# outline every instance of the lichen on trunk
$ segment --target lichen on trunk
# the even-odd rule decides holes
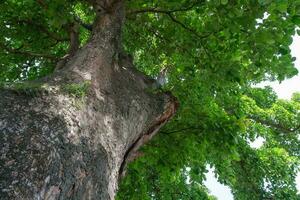
[[[126,166],[135,156],[139,147],[152,138],[159,128],[171,118],[175,112],[178,105],[176,99],[169,93],[154,94],[147,92],[153,84],[153,80],[135,70],[131,60],[122,55],[121,46],[121,29],[124,19],[122,1],[107,1],[107,10],[99,12],[95,23],[90,41],[73,55],[62,69],[58,70],[52,75],[35,82],[35,84],[48,86],[31,95],[25,87],[21,91],[17,88],[5,87],[0,90],[0,150],[1,154],[0,161],[0,199],[98,199],[109,200],[114,199],[119,179],[124,174]]]

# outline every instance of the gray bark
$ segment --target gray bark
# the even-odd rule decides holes
[[[177,100],[169,93],[154,94],[148,91],[153,84],[153,80],[134,69],[130,59],[120,56],[120,35],[123,18],[122,4],[116,1],[110,11],[100,17],[96,22],[93,29],[93,35],[89,43],[73,56],[62,70],[58,70],[52,75],[39,81],[40,88],[25,87],[21,90],[12,87],[4,88],[0,92],[0,199],[45,199],[49,200],[62,199],[93,199],[110,200],[114,199],[120,177],[124,175],[127,163],[135,158],[138,148],[150,139],[158,130],[175,113],[177,106]],[[84,83],[87,88],[79,88],[80,96],[70,86],[80,86]]]

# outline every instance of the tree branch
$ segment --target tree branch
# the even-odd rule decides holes
[[[199,38],[202,39],[209,37],[212,33],[216,33],[215,32],[209,33],[205,35],[201,35],[195,30],[189,27],[175,18],[172,14],[176,12],[185,12],[190,10],[194,8],[199,2],[195,2],[190,6],[185,8],[184,8],[169,10],[163,10],[155,8],[148,8],[140,10],[130,11],[128,12],[129,16],[131,14],[137,14],[150,12],[153,13],[159,13],[167,15],[172,21],[178,24],[183,28],[187,30],[192,33]],[[202,2],[200,2],[200,3],[204,3]]]
[[[45,0],[37,0],[37,3],[41,6],[46,9],[48,9],[48,5],[43,1]]]
[[[189,27],[175,18],[171,13],[167,13],[167,14],[171,20],[179,25],[183,28],[190,32],[196,36],[200,39],[203,39],[209,37],[213,32],[206,35],[201,35],[198,33],[197,32],[197,31]]]
[[[84,28],[90,31],[92,31],[93,25],[92,24],[88,24],[82,21],[78,16],[74,16],[74,20]]]
[[[68,29],[70,40],[70,44],[68,52],[70,56],[72,56],[76,53],[79,48],[80,44],[80,40],[79,35],[80,35],[79,30],[79,25],[76,23],[73,23],[69,24],[67,29]]]
[[[51,38],[57,41],[62,42],[67,41],[70,39],[68,38],[63,38],[56,34],[50,31],[45,27],[32,21],[33,20],[24,19],[20,19],[22,20],[17,20],[18,23],[22,23],[30,25],[35,27],[40,31],[43,33],[44,33]]]
[[[213,58],[211,56],[202,43],[201,40],[206,38],[210,36],[210,35],[215,33],[217,32],[212,32],[205,35],[201,35],[195,30],[187,26],[183,23],[178,20],[170,13],[167,14],[172,21],[180,25],[181,27],[190,32],[200,39],[200,44],[204,51],[207,56],[211,59]]]
[[[195,127],[191,126],[193,127],[188,127],[180,129],[167,132],[161,131],[161,133],[166,134],[170,134],[174,133],[181,132],[189,130],[203,130],[203,128],[199,127]]]
[[[125,1],[123,0],[85,0],[91,5],[92,5],[96,13],[100,14],[107,13],[112,13],[116,8],[119,3],[123,3]]]
[[[26,56],[37,57],[41,57],[46,58],[52,60],[57,60],[58,58],[56,56],[52,55],[39,53],[28,51],[21,51],[22,47],[14,49],[15,48],[8,47],[8,46],[1,43],[0,42],[0,47],[1,47],[7,51],[7,52],[11,53],[18,54]]]
[[[157,13],[170,14],[176,12],[185,12],[190,10],[194,8],[199,2],[195,2],[190,6],[185,8],[181,8],[170,10],[166,10],[154,8],[147,8],[139,10],[133,10],[128,12],[127,14],[130,15],[135,14],[150,13],[148,12],[153,13]]]
[[[295,132],[300,129],[300,125],[294,128],[292,128],[286,127],[280,124],[272,122],[267,120],[259,119],[258,117],[254,116],[250,116],[249,118],[253,120],[254,120],[254,121],[267,126],[272,127],[278,130],[279,131],[286,133],[291,133]]]
[[[169,39],[165,37],[164,37],[158,33],[159,32],[152,30],[154,29],[146,29],[160,39],[166,44],[170,44],[172,41]],[[186,53],[192,58],[196,60],[195,61],[200,59],[196,57],[190,52],[190,49],[183,47],[185,46],[179,46],[179,44],[176,48],[181,50],[181,52]]]
[[[178,12],[183,12],[188,11],[194,8],[199,2],[195,2],[192,5],[186,8],[177,9],[171,10],[163,10],[155,8],[149,8],[141,10],[132,11],[127,14],[137,14],[150,12],[154,13],[158,13],[166,15],[171,19],[171,21],[179,25],[184,29],[188,31],[194,35],[201,40],[205,39],[206,38],[215,33],[220,32],[218,31],[208,33],[204,35],[199,34],[197,31],[189,27],[180,21],[176,19],[173,15],[173,13]],[[211,58],[211,56],[202,43],[201,41],[200,44],[204,51],[206,55],[210,58]],[[204,3],[202,2],[200,2],[200,3]]]

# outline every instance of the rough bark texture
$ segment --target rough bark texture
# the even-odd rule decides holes
[[[7,88],[0,91],[0,188],[0,199],[54,199],[93,199],[110,200],[114,198],[119,178],[123,175],[126,166],[135,156],[139,147],[149,140],[166,121],[175,113],[177,106],[176,99],[170,94],[154,94],[148,91],[153,85],[154,80],[148,78],[136,70],[129,59],[121,55],[120,46],[120,34],[123,21],[122,2],[114,1],[105,13],[99,15],[93,29],[93,35],[89,43],[81,49],[73,56],[62,70],[58,70],[51,76],[39,81],[40,87],[36,88],[27,87],[22,89]]]

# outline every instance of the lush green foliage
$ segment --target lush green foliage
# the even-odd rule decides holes
[[[126,176],[121,185],[117,199],[215,199],[207,194],[207,190],[203,184],[207,165],[214,166],[220,182],[230,186],[236,199],[299,199],[295,185],[295,177],[299,167],[300,145],[299,141],[300,127],[300,94],[294,94],[292,101],[279,100],[269,87],[262,89],[252,88],[253,84],[266,80],[283,80],[297,74],[289,48],[297,26],[300,26],[300,0],[213,0],[207,1],[201,0],[153,1],[136,0],[126,2],[126,14],[127,18],[123,33],[125,51],[134,55],[136,67],[155,78],[160,70],[166,68],[168,82],[164,89],[172,91],[178,98],[181,106],[176,116],[160,133],[153,141],[142,149],[145,156],[130,165]],[[79,16],[84,23],[90,23],[94,16],[90,7],[82,1],[56,0],[6,0],[0,6],[1,48],[0,52],[1,62],[0,81],[14,81],[39,78],[51,72],[56,61],[68,51],[68,26],[74,22],[74,16]],[[249,143],[259,137],[266,139],[263,145],[260,149],[251,148]],[[88,40],[89,32],[81,26],[80,30],[81,46]]]

